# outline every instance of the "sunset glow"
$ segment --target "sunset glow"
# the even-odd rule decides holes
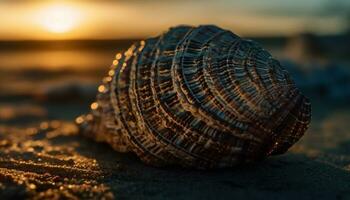
[[[80,19],[79,18],[79,10],[71,6],[65,5],[51,5],[47,7],[45,7],[39,12],[38,21],[41,26],[45,29],[50,32],[57,33],[63,33],[68,32],[74,28],[78,23]]]
[[[226,29],[231,30],[242,36],[273,36],[292,35],[302,32],[307,32],[321,34],[337,34],[348,30],[348,9],[350,5],[347,0],[337,0],[341,3],[324,14],[324,10],[328,5],[326,0],[316,1],[309,1],[297,0],[278,6],[275,0],[261,1],[257,0],[247,1],[239,0],[235,1],[225,0],[211,1],[207,0],[203,1],[163,1],[159,0],[139,1],[82,1],[54,0],[36,1],[0,1],[0,40],[53,40],[76,39],[123,39],[152,37],[166,30],[170,27],[181,24],[193,25],[206,24],[214,24]]]

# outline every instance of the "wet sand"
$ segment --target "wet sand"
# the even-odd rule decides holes
[[[64,120],[43,120],[54,114],[49,108],[47,112],[27,112],[27,118],[33,118],[28,122],[20,122],[18,116],[0,124],[0,199],[133,199],[228,199],[233,198],[258,199],[262,198],[275,199],[350,199],[350,124],[349,107],[334,107],[320,106],[314,109],[314,115],[311,127],[306,134],[287,154],[272,157],[256,165],[209,171],[200,171],[176,168],[160,169],[146,166],[142,163],[132,154],[123,154],[113,151],[107,144],[94,142],[79,135],[76,126],[71,122],[72,114]],[[64,104],[60,107],[54,106],[57,112],[62,112],[62,108],[69,109]],[[79,114],[79,109],[69,111]]]

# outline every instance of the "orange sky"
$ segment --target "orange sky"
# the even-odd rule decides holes
[[[236,34],[253,36],[262,35],[288,35],[304,31],[326,34],[338,33],[344,31],[348,26],[341,12],[328,12],[327,0],[295,0],[280,6],[281,1],[269,0],[264,2],[256,0],[247,1],[241,0],[236,1],[222,0],[211,1],[207,0],[180,1],[160,0],[143,0],[89,1],[67,1],[21,0],[2,0],[0,4],[0,40],[43,39],[96,39],[119,38],[135,38],[146,37],[157,34],[171,26],[179,24],[215,24],[225,28],[233,30]],[[334,1],[348,6],[347,1]]]

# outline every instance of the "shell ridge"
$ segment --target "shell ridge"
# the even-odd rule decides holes
[[[182,75],[181,68],[176,67],[176,66],[180,66],[184,64],[176,64],[175,69],[175,72],[179,74],[174,76],[175,77],[177,77],[176,80],[179,86],[178,92],[185,95],[183,95],[183,98],[187,99],[187,101],[189,101],[188,99],[185,91],[186,91],[187,86],[183,86],[184,89],[185,87],[185,90],[181,89],[181,85],[180,83],[182,79],[181,73]],[[217,123],[220,122],[219,120],[214,118],[214,117],[211,112],[206,111],[207,109],[202,108],[204,112],[201,116],[205,118],[203,119],[208,119],[205,121],[209,121],[216,122],[216,124],[219,124],[221,128],[224,128],[224,130],[230,130],[230,128],[226,125],[221,124],[223,123]],[[179,55],[180,63],[183,63],[183,57],[184,53],[183,51],[181,55]],[[188,41],[181,44],[185,45],[188,45],[190,38],[187,38]],[[196,34],[201,30],[197,30],[197,32],[193,33],[193,35],[190,37],[194,37],[194,34]],[[194,103],[189,103],[190,105],[190,107],[194,107],[194,105]],[[184,52],[186,48],[187,47],[182,46],[181,49],[183,49]],[[223,116],[218,115],[219,119]],[[196,105],[200,106],[198,103]],[[191,108],[188,109],[191,111]],[[192,102],[191,100],[190,102]],[[208,114],[205,114],[206,113]]]
[[[260,160],[272,155],[284,153],[303,136],[311,121],[311,103],[298,89],[288,72],[265,50],[253,41],[243,39],[231,32],[212,25],[203,25],[196,27],[183,25],[171,28],[159,36],[151,38],[133,45],[123,54],[117,54],[111,69],[99,87],[95,103],[91,104],[91,113],[76,119],[83,135],[108,143],[116,150],[121,152],[132,151],[144,162],[155,166],[174,165],[206,169],[228,167]]]
[[[155,89],[155,84],[154,84],[156,73],[156,69],[157,63],[161,52],[160,48],[164,45],[159,45],[159,48],[155,48],[157,52],[151,66],[150,73],[151,73],[150,80],[150,87],[153,99],[156,103],[157,108],[161,110],[160,113],[158,110],[157,115],[158,113],[161,121],[162,119],[162,122],[165,122],[166,118],[167,117],[162,114],[163,112],[162,107],[158,98],[157,97],[157,92]],[[168,145],[168,149],[169,148],[175,149],[170,151],[174,156],[179,156],[187,158],[185,159],[193,160],[194,158],[198,158],[206,160],[206,159],[196,155],[189,151],[187,149],[180,145],[176,145],[172,147]],[[168,144],[174,144],[174,142],[173,141],[162,134],[160,134],[160,137]],[[169,130],[173,131],[168,127],[164,127],[163,130]],[[182,153],[178,152],[180,150],[186,153],[187,154],[182,155]],[[169,134],[173,135],[176,135],[176,132],[172,132]],[[161,39],[160,42],[164,42],[164,39]],[[179,148],[174,148],[174,147],[178,147]],[[190,155],[191,157],[187,156]],[[183,135],[186,136],[186,134]]]
[[[160,157],[151,150],[149,146],[145,146],[144,143],[148,142],[149,138],[145,135],[136,130],[134,126],[134,131],[131,131],[130,128],[133,128],[128,125],[128,121],[127,116],[120,115],[120,118],[126,129],[131,142],[133,145],[136,154],[140,156],[145,162],[150,162],[156,165],[161,165],[161,163],[165,163],[166,161]],[[120,82],[118,80],[120,75],[124,75],[125,77],[125,71],[126,67],[130,67],[126,62],[126,55],[124,55],[124,60],[123,64],[120,69],[120,71],[116,76],[118,83]],[[118,108],[122,108],[121,104],[121,100],[122,94],[120,92],[121,86],[119,83],[119,87],[115,90],[116,95],[116,99],[118,103]],[[129,92],[125,91],[126,93],[127,94],[123,96],[125,98],[129,98]],[[124,105],[128,104],[132,105],[132,102],[128,101],[126,101]],[[125,112],[120,112],[126,114],[130,115],[129,114],[129,111]],[[127,78],[131,76],[126,76]],[[129,88],[126,89],[129,91]],[[131,72],[129,69],[129,73]]]
[[[161,107],[166,105],[162,105],[161,101],[160,104],[161,105],[160,107],[162,110],[162,112],[167,112],[163,109],[167,109],[165,107]],[[195,132],[197,131],[195,130],[192,131],[196,131],[194,132],[192,132],[192,136],[194,136],[198,138],[198,133]],[[199,144],[197,142],[197,145],[193,144],[190,149],[190,151],[193,149],[195,149],[193,148]],[[156,64],[158,70],[159,70],[159,66],[157,64],[158,58],[157,60],[156,58],[154,63]],[[183,135],[186,137],[187,133],[187,131],[185,131]],[[194,128],[192,125],[190,129]],[[159,73],[153,73],[156,75]],[[156,80],[156,78],[155,78],[151,80]],[[155,87],[156,90],[159,87]],[[186,128],[186,130],[190,130],[188,129]],[[157,93],[157,91],[154,92]],[[167,115],[164,116],[167,117]],[[175,123],[177,123],[176,120]],[[170,117],[171,119],[171,116]]]
[[[226,93],[227,94],[230,92],[226,90],[229,88],[227,87],[220,86],[225,84],[220,81],[225,80],[225,78],[219,78],[220,76],[214,74],[218,74],[214,71],[215,68],[220,69],[216,67],[214,67],[214,63],[212,61],[210,65],[211,77],[217,77],[216,80],[217,83],[222,83],[218,85],[219,86],[223,89],[219,90]],[[251,120],[245,119],[243,117],[245,117],[245,113],[240,110],[236,109],[235,110],[238,114],[239,118],[237,119],[241,119],[241,120],[236,122],[238,127],[244,128],[245,127],[249,126]],[[230,98],[232,96],[228,96],[226,97],[231,99],[226,101],[230,102],[229,103],[230,107],[234,109],[234,108],[238,107],[237,105],[241,104],[238,102],[234,99]],[[239,40],[232,43],[229,48],[228,51],[227,55],[230,55],[230,52],[234,49],[231,49],[240,43],[240,41]],[[225,59],[227,64],[229,61],[229,57],[227,57],[223,59]],[[228,79],[232,79],[233,78],[228,76],[227,75]],[[228,64],[224,65],[222,66],[228,66]],[[231,69],[226,67],[228,71],[229,69]],[[221,70],[224,71],[226,71],[226,69]],[[232,82],[235,84],[233,81],[229,81]],[[233,106],[232,103],[235,103]],[[242,117],[243,119],[243,121],[242,122]],[[239,97],[239,95],[236,96]]]
[[[146,127],[150,130],[150,134],[152,134],[152,131],[158,134],[153,135],[159,139],[161,139],[158,141],[165,145],[167,145],[171,144],[171,142],[165,135],[160,133],[159,131],[152,127],[155,125],[157,125],[157,121],[153,124],[151,124],[149,123],[147,118],[144,118],[145,123],[145,127]],[[189,157],[182,153],[186,153],[197,158],[198,159],[199,157],[186,151],[186,150],[187,149],[182,146],[175,145],[174,147],[176,150],[178,155],[179,153],[184,155],[183,156],[187,158]],[[144,114],[144,109],[143,111],[142,106],[139,105],[141,116]],[[155,46],[152,50],[152,52],[155,52],[157,48]],[[152,115],[152,112],[150,117],[157,117],[156,115]],[[137,86],[138,84],[137,85],[136,83],[136,88],[138,88],[141,86]],[[138,72],[137,74],[136,78],[137,80]],[[142,102],[140,99],[139,102]],[[145,66],[145,68],[149,68],[147,67]],[[160,41],[159,39],[158,42]],[[147,91],[149,90],[144,90]],[[151,64],[150,62],[149,64]],[[142,64],[141,65],[142,67]]]

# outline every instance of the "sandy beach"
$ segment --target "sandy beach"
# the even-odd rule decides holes
[[[72,123],[75,113],[84,112],[84,106],[78,107],[65,116],[58,115],[64,109],[70,110],[62,104],[47,105],[40,107],[31,105],[31,112],[27,107],[27,112],[21,114],[18,109],[24,110],[25,106],[11,107],[7,104],[7,113],[13,112],[18,114],[7,118],[6,123],[1,123],[0,130],[0,196],[4,199],[80,199],[84,198],[95,199],[220,199],[236,198],[255,199],[270,197],[268,199],[350,199],[350,159],[349,152],[350,136],[349,131],[350,109],[348,105],[315,104],[313,108],[313,121],[311,127],[306,134],[287,154],[271,157],[260,163],[250,166],[242,166],[230,169],[202,171],[174,168],[160,169],[143,165],[134,154],[123,154],[115,152],[107,144],[94,142],[79,135],[77,127]],[[58,117],[62,118],[59,120],[44,120]],[[69,108],[75,108],[73,103]]]

